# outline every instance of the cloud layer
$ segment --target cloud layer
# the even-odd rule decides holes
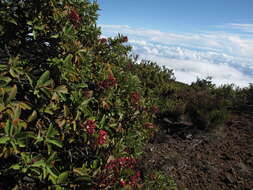
[[[218,85],[222,84],[233,83],[242,87],[246,86],[253,81],[253,25],[249,24],[229,24],[223,27],[223,31],[218,31],[195,33],[175,33],[163,32],[156,30],[150,30],[139,28],[133,28],[129,26],[113,25],[101,25],[103,35],[108,36],[112,36],[120,33],[129,36],[129,42],[133,47],[134,53],[139,54],[141,59],[149,59],[174,70],[177,80],[187,83],[195,81],[197,77],[204,78],[208,76],[213,77],[213,81]],[[244,33],[225,31],[229,29],[242,30]]]

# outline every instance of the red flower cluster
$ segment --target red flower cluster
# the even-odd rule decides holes
[[[122,178],[119,182],[120,186],[123,187],[128,184],[131,185],[132,186],[136,186],[136,185],[140,180],[141,175],[140,171],[136,171],[135,174],[136,175],[131,176],[129,182],[128,183],[124,180]]]
[[[159,112],[159,108],[156,106],[152,106],[151,108],[152,112],[157,113]]]
[[[84,90],[83,94],[85,98],[91,98],[93,95],[93,91],[91,90]]]
[[[148,122],[146,122],[145,124],[144,122],[144,127],[147,128],[151,129],[155,127],[154,126],[152,123]]]
[[[136,184],[140,179],[141,174],[140,171],[136,171],[135,173],[136,174],[130,177],[131,181],[128,183],[133,186],[136,185]]]
[[[127,184],[126,183],[122,178],[119,182],[120,186],[123,187]]]
[[[133,104],[137,104],[139,102],[140,98],[140,94],[137,92],[135,92],[131,94],[131,101]]]
[[[107,41],[107,39],[106,38],[103,38],[99,39],[99,42],[102,43],[106,43]]]
[[[93,134],[95,131],[96,126],[94,121],[92,120],[87,120],[85,125],[86,127],[87,133],[89,134]]]
[[[104,89],[106,89],[110,87],[115,86],[117,82],[116,78],[111,74],[109,74],[108,77],[108,79],[106,79],[101,82],[100,82],[99,86]]]
[[[125,36],[123,37],[121,42],[124,43],[128,42],[128,38],[129,37]]]
[[[129,68],[127,69],[132,69],[133,68],[133,64],[132,63],[128,63],[127,67]]]
[[[122,169],[131,169],[134,171],[135,171],[135,167],[137,163],[137,160],[133,158],[129,157],[121,157],[114,160],[110,160],[105,166],[106,171],[107,175],[113,176],[112,175],[113,173],[114,178],[112,178],[113,183],[115,183],[114,179],[115,179],[120,176],[119,174],[121,173]],[[141,178],[141,174],[140,171],[136,171],[134,175],[126,177],[125,179],[121,178],[122,179],[118,179],[118,184],[122,187],[124,187],[126,185],[136,186],[139,180],[140,182]]]
[[[71,10],[69,15],[70,19],[70,20],[74,26],[76,26],[80,23],[81,19],[80,15],[78,14],[76,10]]]
[[[109,161],[106,165],[105,168],[108,170],[117,170],[123,168],[133,168],[137,161],[135,161],[137,160],[129,157],[122,157],[114,160]]]
[[[103,145],[106,141],[108,135],[106,131],[102,130],[100,130],[99,133],[98,141],[97,141],[99,145]]]

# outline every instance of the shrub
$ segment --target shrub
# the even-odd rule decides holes
[[[184,94],[183,98],[187,103],[186,109],[188,114],[190,117],[192,122],[198,127],[202,129],[205,129],[214,125],[220,124],[224,122],[227,118],[228,112],[227,108],[231,105],[230,94],[232,97],[232,90],[231,86],[222,86],[217,88],[211,81],[211,77],[206,79],[199,79],[194,83],[191,84],[191,89],[182,93]]]
[[[167,69],[164,67],[160,67],[156,64],[152,62],[143,60],[140,64],[133,64],[131,67],[131,72],[139,77],[144,88],[144,94],[149,97],[150,97],[153,104],[158,106],[159,111],[156,115],[157,122],[160,123],[160,119],[167,118],[173,121],[177,121],[184,120],[193,122],[194,126],[203,129],[213,125],[216,125],[225,121],[227,117],[227,108],[232,105],[232,103],[235,93],[233,89],[233,85],[224,85],[220,87],[216,87],[212,82],[210,77],[203,79],[197,78],[197,80],[190,85],[188,85],[175,81],[175,79],[172,70]]]
[[[0,182],[4,182],[4,188],[33,189],[41,189],[45,187],[51,189],[117,189],[127,183],[134,188],[139,184],[144,183],[133,162],[131,167],[126,168],[117,164],[108,170],[110,164],[120,162],[124,157],[126,162],[137,159],[143,144],[156,128],[152,124],[153,114],[150,110],[152,103],[143,97],[141,83],[137,77],[124,69],[132,60],[128,55],[132,47],[122,44],[128,41],[126,37],[120,35],[114,38],[100,38],[100,30],[96,25],[98,5],[85,0],[31,1],[6,0],[1,2],[0,13],[0,63]]]

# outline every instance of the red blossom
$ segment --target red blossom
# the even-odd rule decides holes
[[[110,73],[108,77],[109,85],[109,86],[113,86],[116,85],[116,81],[117,82],[115,77],[111,74]]]
[[[105,168],[111,170],[111,169],[126,168],[133,168],[134,164],[136,164],[137,160],[136,162],[136,159],[129,157],[120,157],[120,158],[113,160],[109,161],[106,165]]]
[[[152,106],[151,108],[152,112],[157,113],[159,112],[159,108],[156,106]]]
[[[100,130],[99,133],[100,136],[107,136],[107,132],[103,130]]]
[[[71,10],[69,16],[72,23],[76,26],[80,23],[81,19],[80,15],[78,14],[76,10]]]
[[[132,69],[133,68],[133,64],[132,63],[128,63],[128,69]]]
[[[83,93],[85,98],[91,98],[93,95],[93,91],[91,90],[84,90],[84,92]]]
[[[117,83],[117,81],[115,77],[111,74],[109,74],[107,79],[104,80],[100,82],[99,86],[103,89],[107,89],[108,88],[116,85]]]
[[[106,141],[108,135],[106,131],[102,130],[99,131],[98,143],[99,145],[103,145]]]
[[[136,171],[135,175],[138,177],[142,176],[141,175],[140,171]]]
[[[139,102],[140,98],[140,94],[137,92],[135,92],[131,94],[131,99],[132,103],[137,104]]]
[[[128,42],[128,37],[126,36],[124,37],[123,37],[122,41],[123,43]]]
[[[147,123],[144,123],[144,127],[151,129],[155,127],[154,126],[152,123],[149,122],[145,122]]]
[[[99,39],[99,42],[102,43],[106,43],[107,41],[107,39],[106,38],[103,38]]]
[[[119,182],[120,186],[123,187],[127,184],[126,183],[122,178]]]
[[[130,185],[135,186],[140,179],[141,174],[140,171],[136,171],[135,175],[134,175],[130,177],[131,181],[129,183]]]
[[[85,126],[86,124],[86,129],[88,134],[94,134],[96,126],[94,121],[92,120],[87,120]]]

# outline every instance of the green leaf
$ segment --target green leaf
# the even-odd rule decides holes
[[[10,132],[12,125],[10,121],[11,120],[7,120],[6,125],[4,128],[5,134],[8,136],[10,136]]]
[[[70,54],[64,59],[64,63],[67,64],[71,64],[72,62],[73,55],[71,54]]]
[[[31,166],[36,167],[46,167],[46,164],[44,160],[40,160],[36,162],[31,165]]]
[[[69,109],[67,105],[62,106],[64,107],[64,111],[63,109],[64,113],[64,117],[68,117],[70,113]]]
[[[22,167],[18,164],[15,164],[11,166],[10,169],[18,170]]]
[[[15,105],[19,107],[24,110],[31,110],[31,107],[27,104],[23,102],[17,101],[19,102],[15,102]]]
[[[55,152],[53,152],[50,156],[47,161],[47,163],[51,163],[52,161],[56,159],[57,153]]]
[[[9,77],[0,76],[0,87],[3,87],[9,84],[9,83],[13,80]]]
[[[4,144],[10,140],[10,137],[1,137],[0,140],[0,144]]]
[[[23,148],[24,146],[25,148],[25,143],[23,139],[17,139],[16,143],[18,146]]]
[[[81,168],[75,168],[74,167],[73,172],[81,176],[88,176],[89,170],[90,169],[85,168],[87,167],[83,165],[83,167]]]
[[[35,24],[34,29],[38,30],[42,30],[46,27],[43,25],[36,25]]]
[[[25,74],[28,79],[31,86],[33,87],[33,81],[31,77],[30,78],[29,74],[25,73],[27,74]]]
[[[21,114],[21,108],[17,106],[14,110],[13,113],[14,113],[13,118],[19,118]]]
[[[10,141],[11,144],[15,152],[17,153],[18,151],[16,144],[12,141]]]
[[[27,25],[30,25],[30,27],[33,23],[33,21],[27,21]]]
[[[15,19],[10,17],[6,20],[6,21],[13,24],[17,25],[17,23]]]
[[[37,117],[37,112],[35,109],[29,117],[28,116],[27,122],[30,122],[36,119]]]
[[[6,71],[8,68],[8,66],[3,64],[1,64],[0,67],[0,71]]]
[[[91,100],[92,99],[87,99],[83,101],[80,106],[84,106],[88,105],[88,104]]]
[[[20,76],[15,72],[15,70],[11,68],[10,69],[9,73],[10,73],[12,77],[17,78]]]
[[[33,143],[36,144],[43,141],[44,140],[43,137],[42,138],[39,134],[36,138],[35,136],[36,141]]]
[[[59,132],[55,129],[54,128],[54,127],[52,123],[51,123],[47,131],[47,132],[46,136],[49,137],[53,137]]]
[[[36,39],[37,35],[36,36],[36,31],[34,30],[33,29],[32,34],[33,38]]]
[[[56,92],[66,94],[68,93],[68,89],[67,89],[66,85],[62,85],[57,87],[53,90]]]
[[[61,184],[65,182],[67,180],[69,173],[68,171],[62,173],[58,176],[57,183],[57,184]]]
[[[52,35],[51,38],[58,38],[59,36],[58,32],[57,34]]]
[[[41,173],[40,169],[38,168],[28,168],[39,176]]]
[[[57,140],[51,139],[47,139],[46,142],[53,144],[58,147],[62,148],[63,147],[62,142],[61,142]]]
[[[47,165],[46,168],[47,172],[52,176],[55,178],[59,177],[53,172],[53,171],[49,165]]]
[[[37,88],[38,88],[44,85],[44,83],[45,83],[49,80],[50,72],[49,71],[45,71],[41,76],[37,82],[36,87]]]

